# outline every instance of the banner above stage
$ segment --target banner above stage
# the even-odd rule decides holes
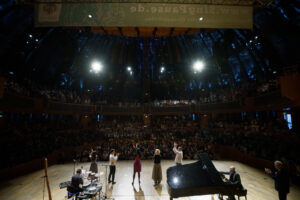
[[[83,2],[63,3],[54,3],[50,0],[47,2],[40,2],[35,4],[35,26],[87,26],[120,27],[171,27],[194,28],[229,28],[252,29],[253,25],[253,10],[252,6],[209,5],[197,4],[182,4],[142,3],[81,3]]]

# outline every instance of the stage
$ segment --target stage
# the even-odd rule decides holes
[[[166,169],[169,167],[174,165],[174,162],[169,160],[163,160],[162,162],[163,180],[160,186],[153,187],[152,174],[153,161],[142,161],[141,185],[138,184],[137,175],[134,186],[131,185],[132,179],[133,161],[118,161],[116,171],[115,185],[108,184],[107,195],[117,200],[145,200],[169,200],[169,196],[167,191],[166,178]],[[274,188],[274,182],[261,170],[256,169],[240,163],[227,161],[213,161],[214,164],[219,171],[228,171],[231,165],[235,166],[241,177],[243,186],[248,190],[247,200],[273,200],[278,199],[278,195]],[[44,178],[40,178],[44,176],[44,170],[40,170],[38,171],[6,182],[2,182],[0,186],[0,199],[11,200],[43,200],[43,190]],[[73,173],[74,163],[68,163],[70,164],[55,165],[48,167],[48,173],[52,196],[52,200],[64,200],[67,193],[65,189],[59,189],[59,183],[69,181]],[[287,196],[289,200],[298,200],[300,197],[300,187],[291,185],[291,193]],[[199,196],[180,198],[178,199],[187,200],[216,200],[218,199],[217,195],[209,195],[205,196]],[[100,166],[100,182],[104,184],[105,167]],[[80,163],[75,167],[79,169],[82,165],[85,168],[89,168],[90,163]],[[46,186],[44,199],[47,200],[48,196]],[[184,160],[184,164],[190,163],[195,161],[190,161]],[[104,162],[99,162],[99,164],[108,164]],[[105,187],[101,190],[105,192]]]

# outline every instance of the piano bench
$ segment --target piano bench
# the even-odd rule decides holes
[[[247,200],[247,189],[243,189],[238,195],[237,193],[238,199],[239,200],[240,200],[240,197],[243,197]]]
[[[237,197],[238,195],[238,200],[240,200],[240,197],[244,197],[245,199],[246,200],[247,200],[247,189],[242,189],[244,190],[240,190],[236,193],[235,194]],[[225,199],[223,197],[224,195],[220,194],[218,195],[220,196],[218,196],[220,200],[221,200]],[[226,196],[230,197],[230,195],[225,195]]]

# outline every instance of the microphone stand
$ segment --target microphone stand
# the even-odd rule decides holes
[[[73,159],[74,165],[73,171],[73,175],[77,174],[76,173],[75,168],[75,166],[77,162],[77,160]]]
[[[105,192],[103,197],[105,198],[103,199],[114,199],[112,198],[108,198],[107,195],[108,179],[107,181],[107,169],[109,165],[110,164],[102,164],[100,165],[105,167],[105,183],[104,181],[105,185]]]

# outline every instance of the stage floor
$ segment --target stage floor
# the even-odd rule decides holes
[[[107,190],[108,196],[118,200],[168,200],[169,196],[167,191],[166,178],[166,169],[169,167],[174,165],[174,161],[164,160],[162,162],[163,180],[160,186],[153,187],[152,174],[153,161],[142,161],[141,186],[138,185],[137,177],[133,188],[131,184],[132,181],[133,161],[118,161],[116,171],[115,185],[109,184]],[[227,171],[232,164],[241,175],[242,183],[248,191],[248,200],[271,200],[278,199],[277,193],[274,189],[274,182],[262,171],[237,162],[225,161],[213,161],[214,164],[219,171]],[[27,175],[0,184],[0,199],[11,200],[43,200],[43,186],[44,182],[42,177],[44,174],[44,169]],[[70,180],[73,172],[73,163],[49,166],[48,173],[53,200],[64,200],[67,193],[65,189],[59,189],[59,183]],[[300,200],[300,187],[296,186],[291,186],[291,191],[287,198],[290,200]],[[182,200],[218,200],[217,195],[208,195],[204,196],[199,196],[180,198]],[[104,182],[105,167],[100,167],[101,182]],[[81,163],[76,166],[81,167],[88,168],[91,163]],[[45,188],[45,200],[48,199],[46,186]],[[190,163],[196,161],[189,161],[185,160],[184,164]],[[106,163],[99,162],[102,164],[108,164]],[[102,191],[106,191],[104,187]]]

